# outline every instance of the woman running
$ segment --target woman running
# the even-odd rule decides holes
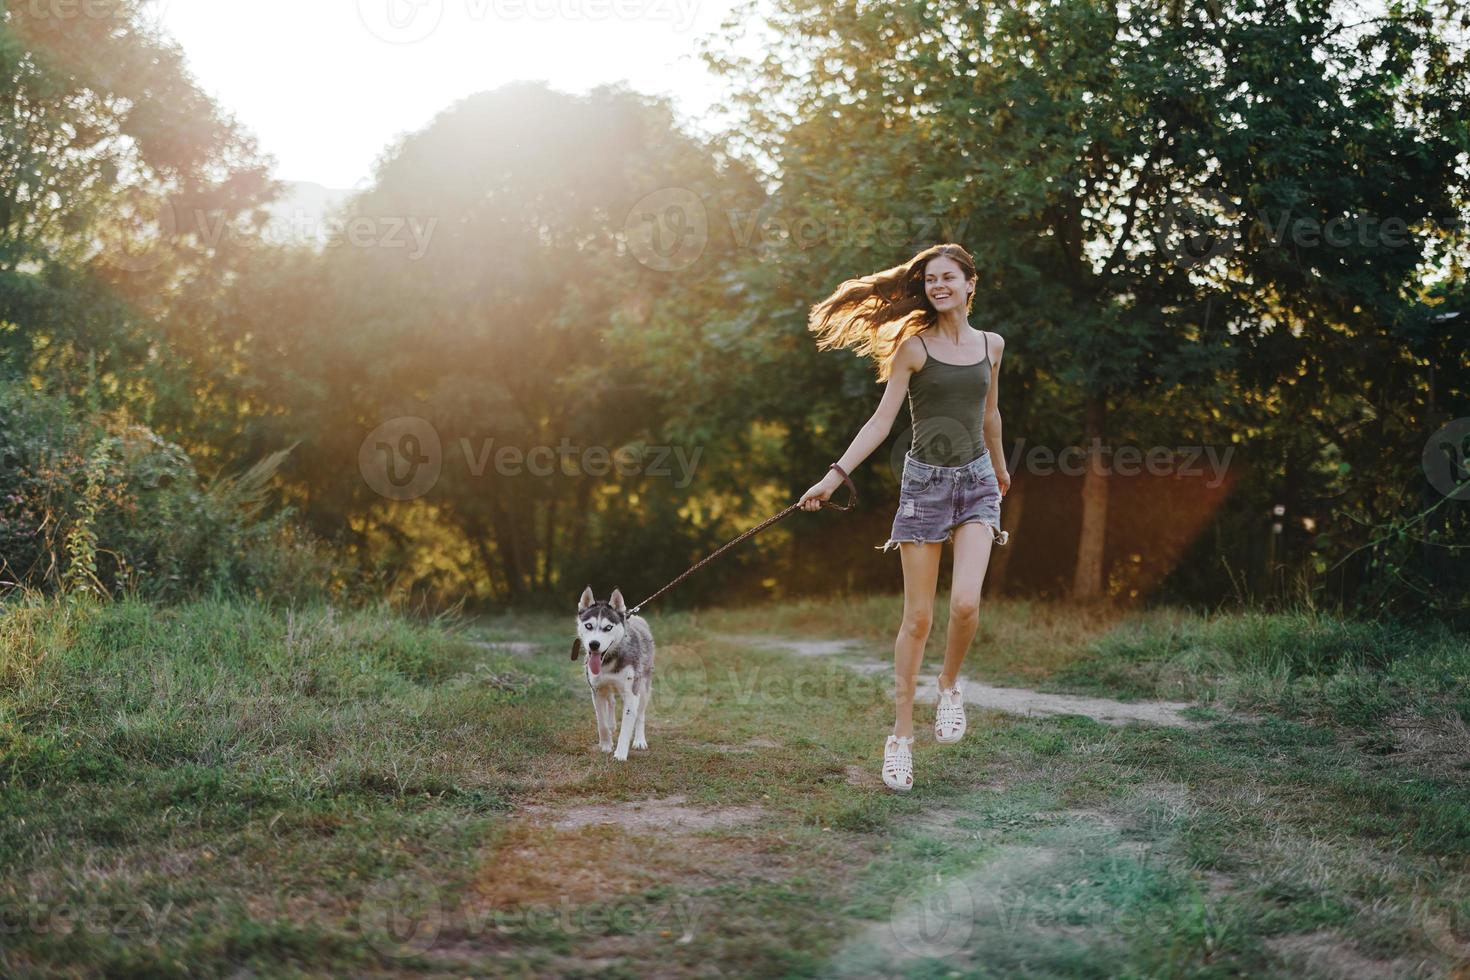
[[[897,513],[883,551],[899,547],[904,579],[904,616],[895,643],[895,725],[885,744],[882,773],[885,784],[898,792],[912,789],[912,713],[918,671],[931,627],[942,542],[953,541],[953,560],[947,641],[934,727],[936,742],[957,743],[967,730],[960,670],[978,626],[978,607],[993,540],[1004,546],[1009,533],[1000,531],[1000,502],[1012,483],[1003,457],[997,381],[1005,344],[1001,335],[973,329],[968,320],[977,278],[972,257],[956,243],[930,247],[902,265],[842,284],[831,296],[812,307],[808,326],[817,336],[819,350],[846,346],[877,361],[879,382],[888,382],[878,407],[828,473],[802,496],[800,507],[813,512],[841,485],[841,481],[888,438],[902,401],[907,396],[913,428],[912,444],[905,454]]]

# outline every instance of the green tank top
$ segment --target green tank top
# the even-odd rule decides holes
[[[986,450],[983,435],[983,420],[991,373],[988,351],[988,334],[985,334],[986,353],[983,361],[962,366],[936,360],[920,336],[927,356],[926,362],[910,379],[908,397],[913,430],[910,453],[921,462],[945,467],[962,466],[980,457]]]

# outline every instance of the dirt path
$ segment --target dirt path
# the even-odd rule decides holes
[[[966,677],[965,700],[967,705],[1025,716],[1080,714],[1106,724],[1121,725],[1134,721],[1159,726],[1185,728],[1199,727],[1202,723],[1183,716],[1182,711],[1196,706],[1188,702],[1152,701],[1127,702],[1104,698],[1040,692],[1031,689],[991,685]],[[737,634],[728,638],[777,649],[799,656],[836,656],[845,667],[864,674],[892,672],[892,662],[870,658],[871,644],[858,640],[812,640],[755,634]],[[921,670],[916,701],[937,700],[937,674]]]
[[[966,678],[966,705],[1024,716],[1083,715],[1105,724],[1123,725],[1133,721],[1162,727],[1197,728],[1203,723],[1183,716],[1185,710],[1196,706],[1188,702],[1160,701],[1120,701],[1106,698],[1043,692],[1025,688],[997,686]],[[757,634],[727,634],[726,638],[784,651],[802,657],[834,657],[846,668],[865,675],[892,672],[892,661],[871,658],[871,643],[853,639],[816,640]],[[482,648],[530,656],[539,645],[522,641],[477,641],[471,641]],[[937,673],[921,671],[916,698],[920,703],[937,699]]]
[[[936,756],[926,778],[946,781],[943,794],[891,814],[873,753],[858,760],[827,745],[814,752],[760,736],[766,711],[782,711],[781,687],[761,687],[756,676],[784,684],[840,666],[883,687],[893,672],[885,641],[724,632],[662,647],[689,671],[654,704],[684,706],[673,733],[721,732],[728,742],[686,741],[672,765],[658,746],[626,767],[613,765],[592,746],[590,714],[579,701],[566,712],[568,736],[542,757],[521,760],[514,807],[437,937],[439,966],[467,974],[502,956],[507,968],[579,975],[620,968],[669,977],[706,976],[710,968],[745,975],[789,971],[798,943],[821,949],[818,976],[840,978],[974,971],[1155,975],[1180,965],[1208,968],[1221,923],[1251,923],[1256,909],[1271,932],[1247,924],[1222,953],[1231,968],[1344,977],[1426,975],[1423,945],[1400,957],[1387,943],[1362,942],[1356,918],[1322,924],[1309,909],[1282,925],[1279,900],[1258,901],[1256,881],[1294,883],[1309,865],[1343,910],[1353,910],[1359,855],[1324,838],[1299,816],[1301,788],[1326,748],[1269,725],[1233,743],[1184,713],[1192,704],[1169,701],[1128,702],[968,681],[967,704],[1020,716],[1082,715],[1118,729],[1099,733],[1061,725],[1041,744],[1008,725],[986,732],[989,751]],[[482,649],[521,658],[549,658],[574,689],[582,675],[559,642],[477,641]],[[1443,956],[1464,959],[1450,927],[1422,914],[1405,897],[1392,920],[1427,930]],[[1371,887],[1391,881],[1407,895],[1423,871],[1374,858]],[[1163,951],[1131,947],[1142,921],[1154,935],[1186,935],[1206,922],[1204,934]],[[782,655],[779,662],[719,661],[716,638]],[[831,898],[831,910],[791,931],[793,900],[815,909]],[[1196,838],[1219,842],[1220,853],[1201,866],[1185,845]],[[1243,801],[1273,823],[1258,832],[1238,815]],[[543,941],[519,926],[554,921],[565,930]],[[623,925],[609,930],[599,925],[603,909],[616,909]],[[919,697],[936,697],[932,660]],[[1183,742],[1158,728],[1199,730]],[[1288,771],[1254,764],[1268,755]],[[505,937],[482,924],[509,924]],[[685,730],[691,716],[709,727]]]

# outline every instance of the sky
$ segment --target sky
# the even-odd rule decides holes
[[[180,44],[201,87],[258,139],[262,150],[277,160],[274,176],[286,181],[310,181],[345,190],[367,185],[376,156],[401,132],[421,129],[437,113],[462,97],[515,80],[544,80],[554,88],[580,94],[599,84],[622,80],[643,93],[670,95],[690,131],[708,131],[709,112],[721,102],[725,83],[704,69],[695,40],[716,33],[735,0],[152,0],[151,14]]]

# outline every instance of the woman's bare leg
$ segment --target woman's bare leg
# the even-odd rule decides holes
[[[939,679],[940,690],[946,690],[954,686],[978,627],[978,615],[982,586],[993,546],[993,534],[988,524],[971,522],[955,527],[953,542],[953,569],[944,666]]]
[[[912,711],[918,672],[932,623],[934,602],[942,543],[899,543],[903,571],[905,596],[903,620],[895,641],[895,697],[896,717],[893,733],[901,737],[912,737]]]

